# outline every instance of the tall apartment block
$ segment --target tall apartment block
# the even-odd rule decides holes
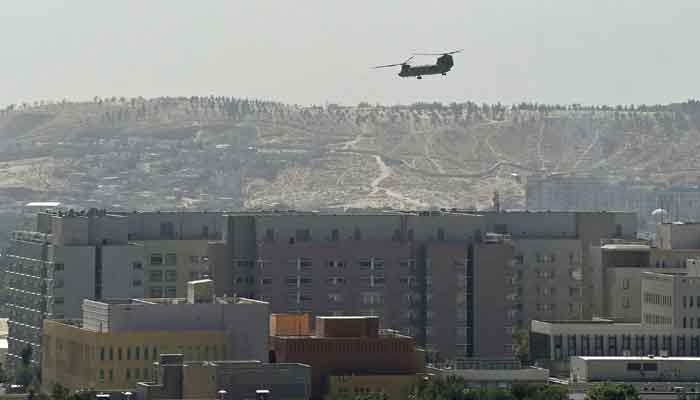
[[[81,212],[50,212],[38,213],[33,231],[16,231],[11,234],[10,243],[5,259],[8,299],[7,305],[9,321],[8,362],[12,365],[26,347],[32,348],[34,363],[41,361],[42,319],[73,319],[80,318],[83,299],[160,297],[185,297],[187,280],[199,278],[209,273],[207,252],[209,240],[221,238],[221,214],[193,213],[143,213],[115,214],[93,209]]]
[[[590,291],[591,274],[588,268],[589,247],[608,237],[632,238],[636,236],[636,217],[633,213],[465,212],[454,211],[446,212],[354,214],[280,213],[239,213],[226,215],[222,241],[210,245],[210,257],[218,295],[237,294],[269,301],[274,313],[296,311],[319,315],[362,315],[379,317],[382,328],[393,329],[417,338],[418,342],[444,358],[477,357],[501,357],[510,353],[512,329],[526,326],[532,318],[553,319],[590,318],[592,298]]]

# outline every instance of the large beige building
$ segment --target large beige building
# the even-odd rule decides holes
[[[227,360],[266,360],[268,356],[267,343],[269,319],[269,307],[267,303],[240,298],[219,298],[191,293],[187,299],[157,299],[98,301],[84,300],[82,319],[70,321],[46,320],[44,324],[42,362],[42,384],[49,388],[56,382],[74,390],[91,388],[103,390],[134,389],[137,381],[149,381],[152,377],[152,366],[160,354],[182,353],[186,361]],[[211,285],[211,281],[198,281],[199,286]],[[212,290],[201,290],[203,294]]]

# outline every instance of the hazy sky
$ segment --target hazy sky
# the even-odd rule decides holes
[[[518,101],[604,103],[665,103],[700,96],[700,1],[696,0],[507,0],[500,1],[326,0],[227,0],[217,1],[137,0],[100,1],[88,0],[4,1],[0,10],[0,73],[0,105],[44,99],[88,99],[96,96],[224,95],[270,99],[303,104],[377,102],[394,104],[421,101],[478,101],[512,103]],[[448,77],[436,76],[419,80],[396,77],[397,69],[371,70],[369,66],[403,61],[412,51],[444,51],[464,47]],[[431,57],[421,57],[417,63],[434,62]]]

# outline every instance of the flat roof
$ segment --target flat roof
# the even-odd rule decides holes
[[[27,207],[57,207],[61,205],[61,203],[59,202],[30,202],[24,205]]]
[[[633,244],[605,244],[601,248],[606,250],[639,251],[649,251],[651,247],[649,245]]]
[[[578,358],[586,360],[595,361],[643,361],[679,361],[698,362],[700,361],[700,357],[669,357],[655,356],[651,357],[647,356],[575,356]]]

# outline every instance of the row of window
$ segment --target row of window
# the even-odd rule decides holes
[[[164,256],[160,253],[154,253],[150,255],[150,265],[160,265],[175,266],[177,263],[177,255],[174,253],[169,253]]]
[[[643,319],[646,324],[655,325],[663,325],[670,326],[672,323],[672,317],[668,316],[651,313],[644,313]]]
[[[653,304],[666,306],[671,307],[672,305],[672,296],[664,295],[648,292],[644,292],[644,300],[645,304]]]
[[[682,300],[683,306],[683,308],[694,307],[694,303],[696,308],[700,308],[700,296],[695,296],[695,303],[694,300],[694,296],[683,296]]]
[[[562,359],[566,356],[573,356],[577,355],[588,356],[594,355],[599,356],[618,356],[627,352],[638,355],[645,355],[649,354],[658,355],[664,352],[668,355],[687,356],[700,356],[700,336],[676,336],[674,341],[673,335],[633,335],[629,334],[621,335],[566,335],[565,342],[561,335],[553,335],[553,341],[556,359]],[[567,344],[566,352],[562,351],[564,342]],[[687,346],[688,340],[691,345]],[[675,340],[675,351],[673,346]]]
[[[168,286],[164,287],[160,286],[151,286],[149,289],[149,298],[173,298],[177,297],[177,291],[175,286]]]
[[[158,355],[157,347],[143,346],[135,346],[132,351],[132,347],[127,347],[125,350],[119,346],[116,350],[113,346],[108,348],[102,347],[100,349],[100,361],[114,361],[116,355],[116,360],[120,361],[124,359],[128,361],[132,360],[132,355],[134,360],[156,360]]]
[[[150,270],[149,273],[149,281],[152,282],[177,282],[177,270]]]
[[[690,317],[683,317],[683,328],[689,328],[691,329],[696,328],[700,328],[700,317],[696,318]]]
[[[294,235],[289,238],[289,244],[293,244],[296,242],[307,242],[312,240],[311,229],[296,229]],[[413,229],[408,229],[405,237],[399,229],[394,229],[391,239],[394,241],[399,241],[403,240],[414,241],[414,233]],[[270,243],[275,241],[277,236],[273,228],[267,228],[265,232],[264,241]],[[331,229],[330,235],[327,239],[331,241],[337,241],[341,240],[340,229]],[[444,228],[438,228],[435,234],[435,238],[440,241],[444,241],[446,237]],[[358,228],[354,228],[352,236],[352,240],[362,240],[362,231]]]
[[[149,379],[150,375],[150,371],[149,368],[132,368],[134,369],[127,368],[125,371],[125,380],[129,381],[134,380],[138,380],[142,378],[145,380]],[[100,368],[98,375],[98,381],[101,383],[105,383],[105,370]],[[114,383],[114,369],[109,369],[107,374],[107,378],[109,383]]]

